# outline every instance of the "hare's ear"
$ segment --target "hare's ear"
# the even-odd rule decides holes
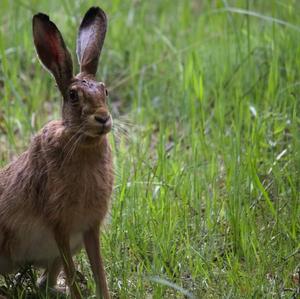
[[[60,90],[63,95],[65,94],[67,86],[68,86],[73,75],[72,72],[72,61],[71,56],[65,45],[64,41],[61,34],[58,29],[54,23],[50,21],[49,17],[44,14],[40,13],[33,16],[33,34],[34,42],[38,56],[43,64],[54,76]]]
[[[77,41],[77,53],[78,59],[80,66],[80,71],[88,74],[95,75],[97,70],[98,63],[101,51],[104,41],[107,28],[107,20],[106,15],[103,10],[98,7],[91,7],[86,13],[82,21],[80,26]]]

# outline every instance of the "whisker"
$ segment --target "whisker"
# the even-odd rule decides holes
[[[84,125],[86,123],[84,123],[77,127],[77,132],[73,135],[71,137],[68,141],[64,147],[62,151],[65,156],[61,165],[62,168],[69,160],[70,160],[74,153],[81,139]]]

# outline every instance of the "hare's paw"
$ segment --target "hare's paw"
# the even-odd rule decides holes
[[[1,256],[0,254],[0,274],[7,274],[13,272],[14,269],[12,261],[5,256]]]
[[[7,294],[7,288],[3,286],[1,286],[0,289],[0,299],[8,299],[5,294]]]
[[[47,280],[47,276],[45,279],[44,275],[41,280],[38,282],[38,286],[40,290],[45,296],[45,298],[56,298],[58,299],[63,298],[67,298],[66,292],[66,288],[65,287],[57,286],[59,285],[50,286]]]

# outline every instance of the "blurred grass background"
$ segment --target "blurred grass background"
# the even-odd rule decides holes
[[[0,0],[0,152],[2,165],[27,148],[30,138],[48,121],[60,117],[60,98],[53,79],[40,65],[35,54],[31,32],[31,19],[33,14],[40,11],[49,14],[60,29],[75,61],[75,39],[82,16],[90,6],[100,5],[109,15],[109,27],[97,77],[106,83],[110,91],[110,105],[115,118],[114,134],[110,137],[114,147],[117,176],[110,222],[102,237],[103,251],[110,288],[114,298],[296,298],[300,295],[299,273],[300,223],[299,187],[300,151],[299,127],[300,65],[300,0],[274,0],[262,1],[246,0],[106,1],[52,1]],[[87,260],[83,253],[77,257],[78,267],[88,279],[91,299],[94,286]]]

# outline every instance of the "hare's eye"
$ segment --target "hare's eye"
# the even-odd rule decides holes
[[[108,96],[108,91],[105,87],[105,95]]]
[[[79,99],[77,91],[73,89],[72,88],[69,92],[69,96],[70,100],[72,103],[76,103],[78,100]]]

